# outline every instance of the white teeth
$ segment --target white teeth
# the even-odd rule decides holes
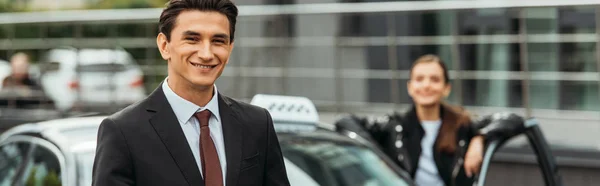
[[[192,62],[192,65],[197,67],[204,68],[212,68],[212,66],[203,65],[193,64]]]

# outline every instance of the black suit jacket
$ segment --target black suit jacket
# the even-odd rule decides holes
[[[150,186],[203,186],[204,182],[196,163],[195,159],[177,119],[160,86],[145,99],[126,108],[110,116],[102,121],[98,133],[96,154],[93,169],[93,186],[122,186],[127,185]],[[218,93],[219,107],[223,129],[227,165],[226,180],[226,186],[285,186],[290,185],[287,176],[278,140],[275,132],[270,114],[265,109],[237,101],[222,95]]]

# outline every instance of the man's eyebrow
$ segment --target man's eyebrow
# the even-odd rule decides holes
[[[183,36],[200,36],[201,34],[197,32],[191,31],[187,30],[189,31],[185,31],[183,34]]]
[[[229,39],[229,35],[223,33],[219,33],[217,34],[216,34],[212,37],[217,38],[222,38],[228,40]]]

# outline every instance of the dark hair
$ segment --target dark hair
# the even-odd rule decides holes
[[[420,57],[413,63],[409,73],[409,80],[412,76],[412,73],[414,68],[417,64],[426,63],[436,63],[442,68],[443,72],[444,80],[446,84],[450,83],[450,80],[447,68],[445,64],[438,56],[431,54],[427,54]]]
[[[188,10],[211,11],[217,12],[223,14],[228,18],[230,25],[230,40],[234,41],[235,26],[238,13],[238,10],[234,3],[229,0],[170,0],[167,4],[166,8],[162,12],[159,19],[159,31],[167,36],[167,41],[170,41],[170,36],[171,32],[175,25],[176,19],[181,12]]]

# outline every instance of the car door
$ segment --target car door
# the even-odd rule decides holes
[[[25,165],[26,160],[28,159],[28,155],[31,149],[32,145],[28,142],[24,140],[14,139],[9,138],[0,144],[0,186],[8,186],[13,185],[13,182],[18,178],[21,171]]]
[[[525,119],[515,114],[505,113],[499,113],[487,116],[476,122],[481,128],[479,132],[487,137],[486,148],[480,173],[478,176],[474,185],[479,186],[485,185],[487,173],[488,173],[494,154],[508,141],[518,136],[522,135],[526,136],[535,153],[541,173],[542,173],[546,186],[562,186],[563,184],[561,176],[558,171],[555,159],[545,137],[540,129],[538,121],[534,119]]]

